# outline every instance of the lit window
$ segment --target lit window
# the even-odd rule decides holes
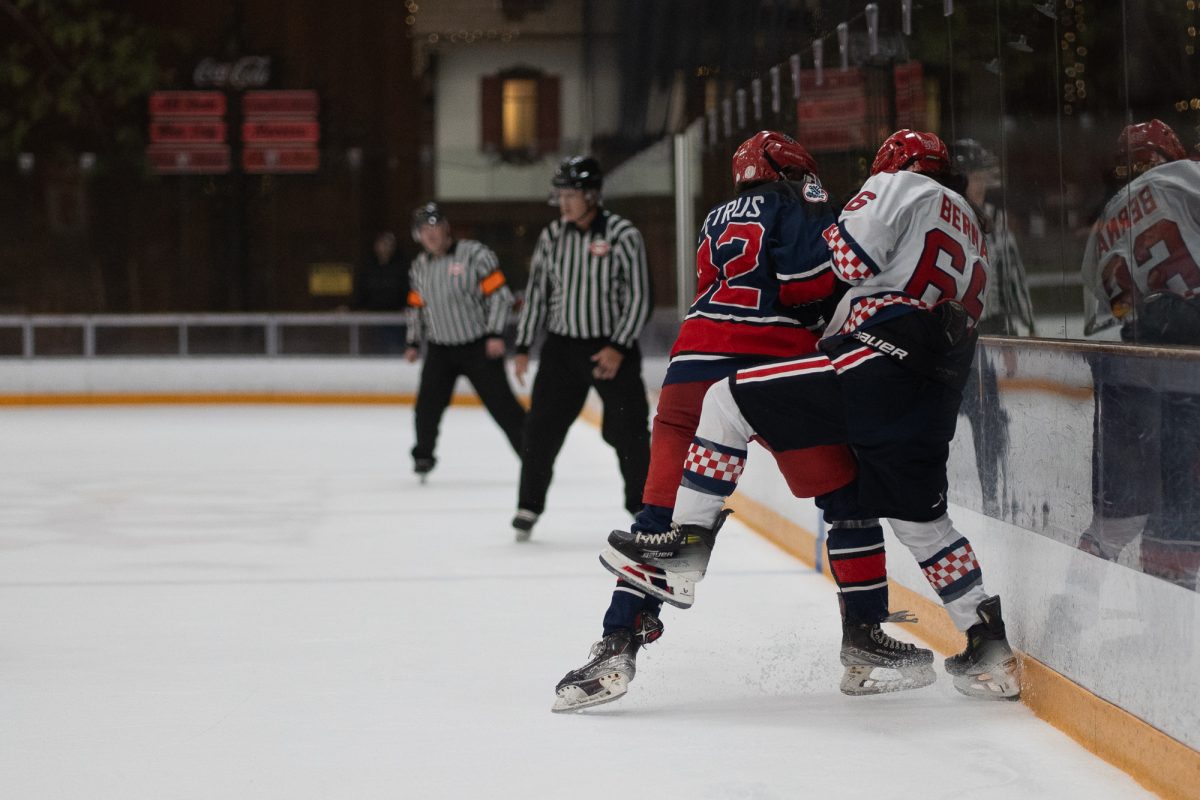
[[[497,74],[481,76],[481,147],[483,151],[517,163],[528,162],[557,152],[560,144],[560,78],[528,67],[513,67]]]
[[[537,136],[537,83],[536,79],[511,78],[503,80],[502,97],[502,145],[504,150],[510,151],[531,150],[535,148]]]

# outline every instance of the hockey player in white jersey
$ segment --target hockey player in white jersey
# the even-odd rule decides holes
[[[946,463],[965,380],[975,347],[974,325],[982,313],[987,277],[987,242],[976,213],[955,188],[946,146],[935,134],[903,130],[886,139],[872,166],[872,175],[824,234],[832,252],[832,269],[847,289],[821,341],[822,354],[745,369],[709,389],[677,497],[673,522],[689,539],[712,540],[725,498],[735,490],[740,470],[705,470],[704,465],[744,461],[748,442],[756,435],[776,451],[847,442],[859,461],[855,503],[870,516],[888,518],[898,538],[911,550],[957,627],[967,633],[967,648],[944,664],[961,693],[984,698],[1015,698],[1020,694],[1018,664],[1008,644],[999,600],[983,591],[981,568],[967,539],[955,529],[947,513]],[[608,542],[630,558],[649,554],[660,567],[670,562],[660,543],[614,532]]]
[[[1168,391],[1171,362],[1149,361],[1140,373],[1131,376],[1102,358],[1093,364],[1095,415],[1093,519],[1078,543],[1080,549],[1113,561],[1139,536],[1142,571],[1195,590],[1200,569],[1200,485],[1197,454],[1200,450],[1200,406],[1191,390]],[[1106,205],[1090,236],[1083,264],[1084,279],[1093,300],[1087,330],[1096,331],[1119,324],[1122,340],[1155,345],[1200,345],[1200,162],[1191,159],[1171,128],[1159,120],[1128,125],[1119,136],[1115,170],[1117,179],[1127,182]]]

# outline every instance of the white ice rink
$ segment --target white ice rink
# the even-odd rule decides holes
[[[1083,799],[1149,797],[1131,778],[1085,751],[1019,704],[976,702],[956,694],[944,674],[928,689],[873,698],[846,698],[837,691],[839,626],[833,585],[734,522],[728,526],[694,610],[665,612],[666,635],[639,656],[639,673],[626,699],[582,714],[551,715],[554,685],[564,672],[582,663],[599,630],[611,583],[595,557],[610,527],[628,522],[620,507],[615,458],[591,426],[577,423],[560,458],[547,512],[528,546],[512,543],[508,523],[515,503],[516,459],[481,409],[452,408],[445,422],[438,469],[424,488],[410,476],[411,409],[397,407],[183,407],[11,408],[0,410],[0,794],[4,800],[226,798],[712,798]]]

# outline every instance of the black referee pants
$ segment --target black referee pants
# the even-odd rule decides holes
[[[485,338],[461,345],[428,344],[422,370],[415,411],[416,443],[412,450],[413,459],[433,458],[442,417],[451,400],[455,383],[460,375],[466,376],[487,410],[503,431],[515,452],[520,453],[522,430],[526,412],[516,399],[508,382],[503,358],[488,358],[485,351]]]
[[[641,377],[641,356],[636,345],[626,354],[616,375],[610,380],[596,380],[590,375],[594,366],[590,357],[609,343],[604,339],[575,339],[550,334],[545,341],[532,391],[532,400],[524,432],[518,508],[543,513],[555,462],[571,426],[585,405],[589,388],[595,387],[603,403],[602,438],[616,451],[624,484],[624,507],[635,515],[642,507],[641,499],[650,461],[649,410],[645,387]]]

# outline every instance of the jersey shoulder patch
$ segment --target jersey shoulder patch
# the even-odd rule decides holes
[[[828,202],[829,196],[827,192],[816,178],[809,176],[805,181],[802,193],[805,200],[810,203],[823,203]]]

